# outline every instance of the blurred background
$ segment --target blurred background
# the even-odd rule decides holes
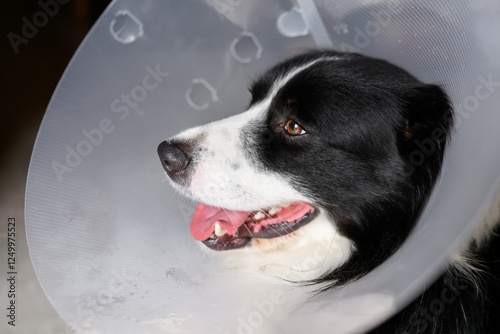
[[[1,45],[0,54],[0,95],[4,106],[0,113],[0,289],[0,309],[5,310],[8,304],[6,277],[8,271],[7,264],[7,221],[10,216],[16,218],[16,264],[17,268],[16,297],[16,327],[8,326],[4,311],[0,313],[0,333],[44,333],[57,334],[70,332],[54,310],[45,296],[39,284],[32,267],[27,246],[24,225],[24,199],[26,180],[31,153],[38,129],[52,94],[69,61],[88,31],[109,3],[109,0],[17,0],[15,1],[1,1],[0,6]]]

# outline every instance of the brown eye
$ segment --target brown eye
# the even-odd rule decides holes
[[[296,136],[301,135],[306,133],[299,124],[292,120],[288,120],[288,121],[285,126],[285,131],[286,129],[287,133],[293,136]]]

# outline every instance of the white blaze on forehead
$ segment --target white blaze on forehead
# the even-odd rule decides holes
[[[262,164],[257,161],[257,157],[251,156],[252,149],[246,151],[244,144],[252,145],[252,138],[242,138],[243,129],[251,124],[263,122],[273,99],[282,88],[296,75],[319,62],[340,59],[337,57],[323,57],[294,68],[280,78],[274,83],[265,99],[252,106],[245,112],[225,119],[187,130],[175,137],[176,140],[203,138],[198,144],[195,164],[196,168],[193,173],[188,191],[192,197],[208,205],[235,210],[252,210],[269,207],[275,205],[283,205],[299,201],[310,201],[306,194],[300,193],[291,186],[292,181],[284,175],[259,168]]]
[[[271,90],[271,94],[269,96],[271,100],[274,98],[281,88],[283,88],[293,77],[314,65],[320,62],[329,61],[334,61],[342,59],[336,56],[332,56],[330,57],[324,57],[313,60],[307,63],[300,66],[296,67],[277,80],[274,84]]]

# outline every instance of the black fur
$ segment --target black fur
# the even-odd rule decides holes
[[[354,242],[356,250],[345,264],[310,283],[322,283],[322,290],[337,287],[358,279],[373,269],[395,252],[411,231],[439,175],[443,156],[453,123],[453,112],[446,93],[439,86],[422,83],[405,71],[387,62],[358,55],[326,51],[307,54],[293,58],[271,69],[252,86],[252,105],[264,99],[275,82],[292,69],[319,58],[337,56],[339,60],[319,62],[294,76],[277,94],[273,101],[266,119],[249,127],[242,136],[255,139],[255,133],[259,133],[258,140],[245,146],[251,155],[258,156],[263,168],[285,173],[292,178],[294,188],[303,193],[312,194],[316,205],[326,210],[338,227],[339,232]],[[497,333],[500,327],[500,254],[500,239],[498,230],[482,245],[470,244],[469,253],[480,270],[473,279],[466,271],[452,265],[416,300],[371,333],[425,333],[434,334],[461,333],[466,334]],[[306,131],[305,135],[294,137],[284,133],[283,124],[289,119],[293,119]]]
[[[369,333],[374,334],[398,333],[405,334],[475,334],[500,333],[500,255],[498,251],[500,247],[500,228],[497,227],[487,242],[480,246],[474,243],[469,248],[470,255],[473,259],[473,264],[480,270],[471,277],[465,272],[456,267],[452,266],[416,299],[396,315]]]
[[[257,145],[247,145],[250,154],[257,155],[265,168],[287,174],[292,177],[296,190],[313,195],[317,205],[325,209],[335,222],[340,232],[354,242],[356,250],[348,262],[324,276],[317,279],[316,283],[328,281],[331,287],[344,284],[361,277],[381,263],[397,249],[408,235],[439,174],[443,153],[453,121],[450,104],[446,95],[440,87],[422,83],[403,70],[387,62],[354,54],[343,54],[329,51],[311,53],[293,58],[268,71],[252,88],[252,105],[263,99],[276,81],[289,70],[323,57],[338,57],[338,60],[321,61],[294,76],[275,96],[264,124],[254,124],[243,136],[249,139],[250,133],[261,132]],[[306,130],[306,135],[292,137],[283,132],[283,123],[292,118]]]

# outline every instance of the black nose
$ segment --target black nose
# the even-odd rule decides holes
[[[163,167],[169,176],[171,177],[175,174],[181,172],[187,168],[191,160],[185,149],[181,149],[180,145],[172,142],[163,141],[158,147],[158,154],[161,161]]]

